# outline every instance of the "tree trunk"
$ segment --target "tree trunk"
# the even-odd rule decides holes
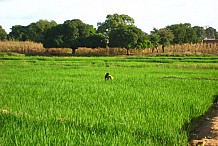
[[[71,48],[72,50],[72,55],[75,55],[76,53],[76,48]]]
[[[127,50],[127,55],[129,55],[129,49],[125,49]]]
[[[164,54],[165,45],[163,45],[162,47],[162,51]]]

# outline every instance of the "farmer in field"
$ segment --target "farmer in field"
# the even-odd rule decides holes
[[[106,73],[105,78],[105,80],[113,80],[113,76],[108,73]]]

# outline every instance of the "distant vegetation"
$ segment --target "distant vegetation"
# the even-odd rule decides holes
[[[67,20],[62,24],[58,24],[54,21],[41,20],[32,23],[27,26],[18,25],[12,26],[11,31],[8,35],[1,26],[0,28],[0,41],[28,41],[42,43],[45,48],[70,48],[73,54],[75,54],[78,48],[94,48],[92,49],[101,48],[123,48],[126,50],[126,54],[130,54],[130,49],[142,49],[149,48],[154,50],[158,48],[164,52],[166,47],[170,45],[175,45],[192,44],[199,43],[205,38],[209,39],[213,39],[218,38],[218,34],[216,30],[212,27],[205,28],[201,26],[193,26],[189,23],[183,23],[170,25],[163,28],[158,29],[154,28],[149,34],[136,27],[134,23],[134,19],[127,15],[121,14],[122,15],[116,14],[111,15],[109,14],[104,22],[98,22],[97,28],[95,28],[91,25],[85,23],[78,19]]]
[[[129,54],[132,55],[143,55],[158,56],[162,55],[163,56],[193,56],[218,55],[218,53],[217,44],[213,44],[195,43],[197,44],[192,44],[172,45],[166,46],[164,52],[160,47],[157,51],[157,49],[150,48],[142,49],[129,49]],[[70,48],[45,48],[44,49],[43,44],[39,43],[29,42],[7,41],[4,41],[0,42],[0,52],[11,52],[29,55],[34,55],[34,56],[38,55],[45,56],[72,56],[71,52],[72,53]],[[95,49],[82,47],[83,48],[78,48],[76,53],[75,56],[115,56],[126,55],[126,49],[122,48],[93,48]]]

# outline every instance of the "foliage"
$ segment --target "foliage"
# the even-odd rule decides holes
[[[4,30],[0,27],[0,40],[21,41],[31,41],[36,42],[43,43],[45,47],[51,47],[72,48],[72,52],[74,53],[78,47],[97,48],[108,47],[108,45],[115,47],[125,47],[127,50],[131,48],[139,48],[147,46],[148,48],[148,44],[142,45],[145,40],[149,40],[156,49],[160,45],[164,46],[169,45],[182,44],[191,43],[189,44],[202,42],[204,38],[213,39],[218,38],[218,32],[213,27],[209,27],[205,29],[200,26],[196,26],[192,27],[190,23],[183,23],[170,25],[164,28],[158,29],[154,28],[149,36],[144,32],[138,28],[134,24],[134,19],[127,15],[123,14],[116,14],[108,14],[105,21],[97,23],[97,28],[95,28],[91,25],[83,23],[81,20],[77,19],[71,20],[67,20],[62,24],[57,24],[55,21],[41,20],[32,23],[26,26],[18,25],[12,26],[11,31],[8,36]],[[118,39],[114,38],[108,38],[112,36],[120,36],[125,38]],[[129,32],[120,30],[121,27],[128,28]],[[114,34],[119,31],[125,34]],[[136,27],[135,31],[130,27]],[[132,43],[128,42],[132,39]],[[130,38],[127,37],[129,34]],[[139,35],[138,37],[134,35]],[[116,44],[111,44],[114,42]],[[109,34],[112,32],[113,34]]]
[[[205,31],[206,33],[206,38],[209,39],[213,39],[218,38],[218,34],[216,30],[217,29],[211,28],[213,27],[208,27],[208,29],[207,27]]]
[[[31,23],[31,24],[27,26],[28,34],[27,32],[28,40],[36,42],[40,42],[43,43],[44,41],[44,37],[45,33],[48,29],[57,25],[58,24],[54,21],[49,22],[48,20],[40,20],[35,23]]]
[[[109,47],[113,47],[128,48],[128,49],[132,47],[133,49],[137,43],[137,34],[133,32],[133,27],[130,27],[124,26],[122,27],[118,27],[117,29],[113,29],[110,33],[109,38]]]
[[[98,27],[97,32],[100,33],[104,34],[107,38],[108,37],[110,32],[114,29],[116,29],[121,26],[132,25],[134,25],[134,19],[127,15],[123,14],[120,15],[116,13],[112,15],[110,14],[106,16],[106,20],[105,21],[101,23],[101,22],[98,23]]]
[[[160,41],[159,42],[160,44],[165,46],[171,44],[173,42],[174,36],[174,35],[171,30],[167,28],[162,28],[164,29],[160,29],[158,30],[158,34],[160,37]]]
[[[190,43],[193,42],[191,43],[196,43],[197,41],[197,37],[196,33],[189,23],[183,23],[185,24],[179,23],[181,24],[176,24],[169,26],[166,27],[171,30],[173,32],[174,36],[174,38],[173,43],[176,44]]]
[[[107,42],[107,41],[106,37],[101,34],[93,34],[91,35],[85,39],[85,47],[90,48],[94,48],[92,49],[97,48],[106,48]]]
[[[140,29],[135,26],[134,25],[134,19],[127,15],[121,14],[123,15],[116,14],[112,14],[114,15],[107,15],[105,22],[101,23],[98,23],[98,27],[97,32],[102,34],[107,38],[109,39],[109,47],[127,48],[127,54],[129,54],[128,50],[131,48],[144,47],[143,44],[144,39],[145,41],[145,33]]]
[[[137,44],[136,48],[142,49],[149,48],[153,48],[153,46],[152,42],[148,40],[145,40],[141,42],[142,43]]]
[[[115,29],[111,30],[110,34],[109,35],[109,47],[110,47],[126,48],[127,50],[127,54],[129,54],[128,50],[131,48],[135,48],[144,41],[146,36],[144,32],[140,29],[133,25],[129,25],[125,26],[121,26]]]
[[[57,25],[58,24],[54,21],[49,22],[48,20],[40,20],[35,23],[32,23],[27,26],[23,26],[19,25],[12,26],[12,29],[10,33],[9,34],[9,38],[12,40],[23,41],[27,41],[42,42],[40,43],[44,42],[44,36],[46,31],[50,28]]]
[[[193,28],[196,32],[197,38],[197,42],[201,42],[202,40],[206,38],[206,33],[204,28],[200,26],[194,26]]]
[[[5,30],[3,29],[1,25],[0,26],[0,41],[5,41],[7,38],[7,34]]]
[[[158,29],[156,32],[149,35],[149,39],[155,48],[156,45],[156,48],[159,44],[161,38],[159,34],[158,33]]]
[[[85,47],[85,39],[90,36],[93,32],[93,27],[89,25],[84,23],[80,20],[79,19],[75,19],[73,20],[68,20],[63,23],[51,28],[46,32],[45,37],[45,42],[43,43],[44,47],[48,48],[52,47],[61,48],[70,48],[72,49],[72,53],[75,54],[76,49],[79,47]]]
[[[27,35],[28,31],[26,26],[16,25],[14,26],[12,26],[11,31],[9,34],[9,36],[10,40],[21,41],[27,41],[28,39]]]

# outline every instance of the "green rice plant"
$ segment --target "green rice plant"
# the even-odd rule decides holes
[[[194,61],[194,58],[189,57],[184,59],[161,57],[155,59],[160,60],[165,59],[164,63],[155,61],[154,57],[149,58],[119,57],[47,57],[2,56],[0,60],[1,81],[0,86],[0,139],[1,145],[106,145],[147,145],[151,146],[164,145],[187,145],[188,137],[189,124],[191,120],[205,113],[213,103],[214,96],[218,94],[217,87],[218,72],[216,67],[216,63],[208,61],[212,68],[202,68],[202,64]],[[113,80],[104,81],[104,76],[107,71],[116,78]],[[190,65],[195,67],[194,69],[184,68]],[[207,64],[203,57],[198,59]],[[213,60],[218,60],[215,56]]]

